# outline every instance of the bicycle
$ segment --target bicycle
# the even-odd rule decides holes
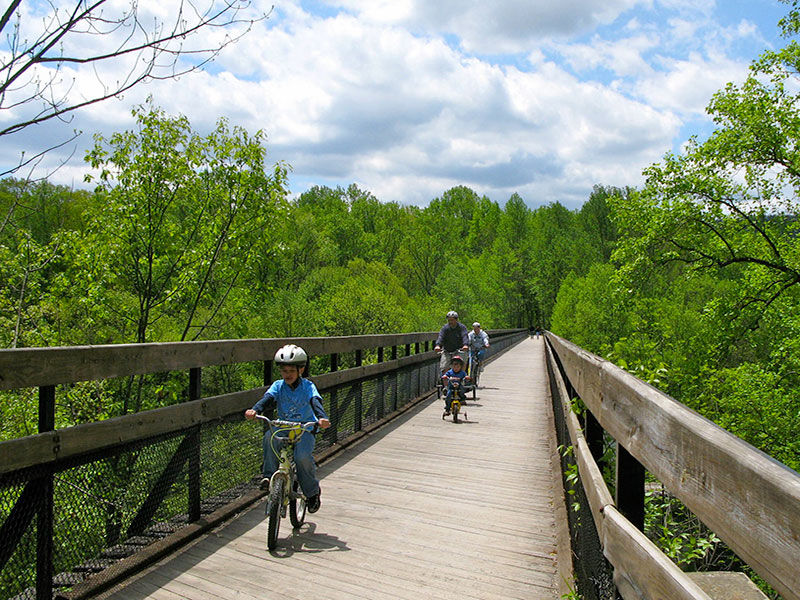
[[[306,499],[300,487],[297,477],[294,459],[294,448],[300,437],[306,431],[311,431],[318,425],[317,421],[303,423],[270,419],[263,415],[256,415],[256,418],[266,421],[273,430],[271,435],[270,446],[277,439],[281,441],[280,449],[277,453],[279,460],[279,466],[269,479],[269,491],[266,512],[268,519],[267,546],[270,551],[275,549],[280,525],[280,520],[286,516],[287,510],[293,527],[298,528],[304,523],[306,514]],[[286,436],[277,437],[280,432],[287,432]]]
[[[449,406],[449,413],[452,414],[452,419],[454,423],[458,423],[462,404],[460,396],[460,387],[462,382],[460,378],[456,377],[447,377],[449,387],[452,387],[452,395]],[[448,414],[448,409],[444,410],[442,416],[442,420],[444,420]],[[463,412],[464,420],[468,420],[466,411]]]
[[[463,354],[463,349],[452,350],[454,351],[438,350],[437,353],[441,358],[441,354],[448,354],[452,360],[453,355],[454,356]],[[441,379],[436,383],[437,395],[437,399],[441,399],[444,387]],[[443,376],[446,371],[446,369],[441,371]]]
[[[475,391],[479,384],[479,379],[483,369],[480,353],[485,349],[482,348],[479,350],[470,349],[468,359],[467,372],[473,383],[473,398],[475,398]]]

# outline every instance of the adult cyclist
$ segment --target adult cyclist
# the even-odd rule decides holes
[[[460,351],[467,351],[469,342],[467,329],[465,325],[459,322],[458,312],[450,311],[446,314],[447,322],[441,329],[436,340],[434,350],[441,353],[440,364],[440,370],[443,375],[451,366],[452,360],[452,356]]]
[[[482,330],[479,322],[472,323],[472,331],[469,332],[468,336],[469,350],[470,354],[478,363],[482,362],[486,351],[490,346],[488,334]],[[481,368],[479,366],[473,377],[476,386],[477,386]]]

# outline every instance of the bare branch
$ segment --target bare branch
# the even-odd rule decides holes
[[[140,8],[136,2],[119,11],[107,0],[78,0],[69,12],[52,5],[51,17],[44,20],[44,29],[30,43],[21,29],[25,24],[19,10],[21,0],[13,0],[0,20],[0,32],[14,24],[14,30],[6,33],[6,52],[0,63],[0,110],[6,117],[0,136],[9,135],[56,118],[63,119],[77,110],[119,96],[145,82],[173,79],[202,69],[225,48],[235,43],[250,31],[254,24],[267,18],[271,12],[246,15],[253,7],[253,0],[211,0],[204,10],[197,5],[204,0],[180,0],[174,14],[166,21],[157,19],[146,27],[140,16]],[[75,79],[64,88],[63,69],[68,65],[118,65],[122,76],[114,82],[105,81],[96,68],[94,73],[101,84],[99,92],[83,98],[74,97]],[[213,42],[204,32],[219,29],[229,32],[221,39]],[[84,54],[64,53],[69,48],[99,48]],[[36,158],[21,162],[0,176],[15,172]],[[38,158],[62,146],[64,141],[36,154]],[[33,112],[25,107],[38,106]],[[189,41],[200,42],[191,47]],[[188,63],[181,63],[181,59],[190,59]]]

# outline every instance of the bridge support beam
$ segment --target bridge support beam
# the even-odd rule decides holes
[[[616,482],[616,496],[615,501],[618,509],[639,531],[644,531],[645,469],[623,446],[617,443]]]

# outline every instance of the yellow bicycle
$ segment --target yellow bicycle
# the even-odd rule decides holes
[[[306,512],[306,499],[299,485],[294,460],[294,447],[305,431],[312,431],[319,423],[315,421],[306,423],[270,419],[262,415],[255,415],[269,424],[271,431],[270,447],[280,446],[277,454],[279,461],[278,469],[271,476],[269,482],[269,491],[266,512],[268,519],[267,546],[270,551],[275,549],[281,520],[288,511],[293,528],[298,528],[304,523]]]
[[[462,405],[461,398],[460,399],[461,393],[460,387],[462,383],[461,379],[457,377],[444,377],[443,382],[446,378],[448,384],[452,389],[452,395],[449,404],[449,408],[444,411],[441,418],[444,420],[448,413],[452,415],[452,419],[454,423],[458,423]],[[466,410],[463,413],[465,420],[468,420]]]

